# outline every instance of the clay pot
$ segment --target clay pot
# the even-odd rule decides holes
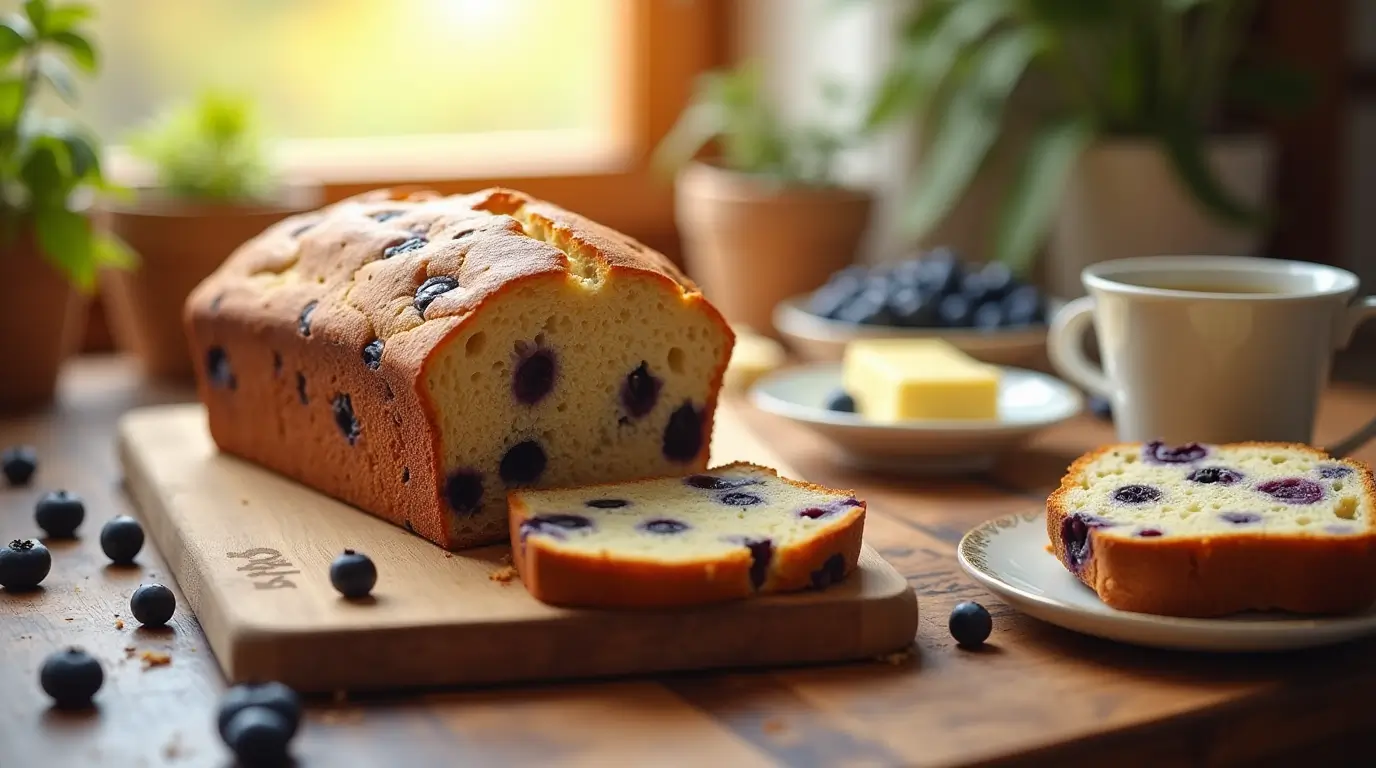
[[[113,336],[119,349],[133,353],[148,376],[172,379],[189,379],[194,371],[182,320],[183,305],[189,293],[239,246],[283,218],[318,207],[322,195],[316,185],[300,184],[286,187],[270,201],[258,205],[216,204],[166,199],[153,190],[142,190],[135,202],[124,206],[107,202],[100,213],[103,226],[127,243],[141,258],[137,269],[127,271],[107,270],[101,274],[101,290]]]
[[[692,163],[679,174],[676,183],[676,217],[684,243],[685,269],[728,321],[777,337],[771,318],[775,307],[782,300],[817,288],[834,272],[853,262],[870,220],[873,196],[863,191],[844,188],[780,187],[762,179],[703,163]]]
[[[31,229],[26,226],[13,242],[0,245],[0,413],[14,413],[39,409],[54,401],[61,364],[77,349],[83,335],[88,300],[67,281],[66,276],[50,264],[40,253]]]

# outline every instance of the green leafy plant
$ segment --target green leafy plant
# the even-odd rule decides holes
[[[1005,111],[1017,84],[1033,76],[1051,85],[1050,103],[1040,104],[1039,129],[1023,151],[1021,167],[1004,200],[997,224],[994,258],[1025,274],[1055,215],[1063,187],[1078,157],[1099,137],[1133,137],[1158,144],[1186,188],[1207,213],[1228,224],[1243,227],[1268,227],[1271,214],[1242,205],[1219,181],[1207,161],[1206,140],[1240,109],[1252,115],[1302,106],[1310,90],[1303,73],[1242,54],[1247,28],[1257,10],[1254,0],[925,0],[902,23],[896,60],[875,95],[865,125],[875,131],[906,114],[919,113],[931,138],[915,187],[904,204],[902,224],[909,235],[921,238],[952,209],[999,139]]]
[[[692,98],[670,131],[656,148],[653,164],[660,172],[671,173],[691,160],[708,144],[715,141],[720,166],[785,185],[830,186],[836,184],[836,158],[858,131],[819,124],[785,125],[764,93],[761,73],[756,65],[748,63],[734,69],[710,71],[698,76]],[[822,96],[827,105],[834,107],[845,97],[842,90],[833,84],[823,84]]]
[[[186,199],[219,202],[251,202],[269,195],[272,179],[258,113],[254,103],[246,97],[211,90],[203,93],[195,100],[171,107],[147,127],[130,138],[130,150],[154,166],[161,187],[171,196]]]
[[[75,107],[78,97],[72,65],[88,75],[96,74],[99,64],[96,48],[80,27],[94,15],[86,4],[55,5],[46,0],[26,0],[22,12],[0,19],[0,138],[0,221],[5,245],[11,244],[23,228],[33,228],[42,256],[66,275],[72,284],[85,293],[93,290],[97,273],[102,266],[125,268],[134,265],[136,257],[121,241],[98,231],[80,210],[80,195],[94,190],[117,191],[102,177],[96,139],[75,122],[39,115],[34,106],[42,88],[50,88],[67,103]]]

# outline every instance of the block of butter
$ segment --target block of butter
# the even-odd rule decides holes
[[[843,387],[855,400],[857,413],[871,420],[888,422],[908,420],[992,420],[998,417],[998,395],[1000,372],[998,368],[975,360],[941,339],[855,340],[847,345],[843,365]]]

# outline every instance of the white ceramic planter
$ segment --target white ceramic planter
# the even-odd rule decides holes
[[[1082,268],[1109,259],[1161,255],[1254,255],[1260,242],[1259,232],[1227,225],[1208,215],[1176,177],[1174,170],[1156,143],[1137,140],[1110,140],[1093,146],[1083,155],[1067,183],[1059,213],[1052,230],[1042,277],[1050,294],[1067,299],[1085,294],[1079,278]],[[1224,186],[1250,207],[1270,203],[1275,147],[1262,134],[1215,138],[1209,146],[1209,159]]]

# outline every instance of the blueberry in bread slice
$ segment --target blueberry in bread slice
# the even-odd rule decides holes
[[[185,316],[187,335],[197,358],[198,388],[213,439],[221,450],[263,466],[452,549],[502,542],[507,538],[507,491],[514,488],[564,486],[699,471],[705,468],[717,396],[733,344],[732,330],[692,282],[664,255],[582,216],[512,190],[490,189],[461,196],[393,189],[367,193],[276,224],[240,247],[188,297]]]
[[[523,490],[510,492],[510,528],[515,564],[527,589],[540,601],[562,606],[640,608],[712,603],[766,594],[825,588],[842,581],[855,570],[861,546],[866,505],[849,491],[835,490],[780,477],[771,469],[746,463],[733,463],[699,474],[554,490]]]
[[[1240,612],[1273,610],[1307,614],[1342,614],[1364,609],[1376,601],[1376,487],[1370,467],[1359,461],[1334,459],[1320,449],[1300,444],[1259,442],[1173,445],[1149,442],[1114,444],[1086,454],[1073,463],[1047,504],[1047,531],[1055,553],[1065,567],[1110,606],[1121,610],[1185,617],[1218,617]]]

